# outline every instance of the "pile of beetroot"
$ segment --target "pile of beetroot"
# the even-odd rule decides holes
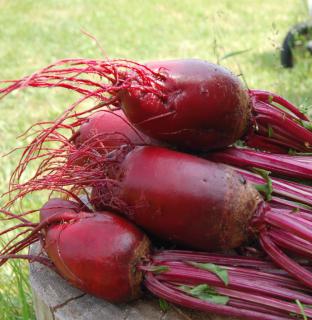
[[[222,67],[200,60],[161,61],[144,64],[126,60],[65,59],[20,80],[5,81],[0,89],[0,99],[15,90],[27,87],[61,87],[78,93],[82,96],[54,121],[35,124],[27,134],[34,139],[25,147],[10,181],[6,204],[2,211],[6,219],[18,221],[10,229],[2,230],[1,235],[20,230],[1,250],[0,266],[9,259],[22,258],[47,264],[75,286],[86,292],[115,303],[136,299],[146,290],[171,303],[199,310],[250,319],[312,319],[312,189],[310,185],[312,176],[312,133],[310,120],[287,100],[269,92],[245,89],[238,78]],[[31,193],[45,190],[51,191],[50,198],[40,210],[40,222],[34,223],[30,219],[38,210],[14,214],[10,208]],[[37,256],[22,254],[21,250],[40,240],[45,252]],[[23,178],[30,164],[37,164],[32,178]],[[175,245],[175,250],[163,249]]]

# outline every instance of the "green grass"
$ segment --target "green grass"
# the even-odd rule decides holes
[[[95,36],[109,56],[135,59],[140,61],[158,59],[195,57],[221,63],[238,74],[243,73],[249,87],[269,90],[279,93],[299,105],[307,107],[312,104],[311,90],[312,86],[311,65],[312,59],[300,62],[293,71],[281,68],[279,61],[279,47],[284,36],[291,26],[308,18],[303,0],[295,0],[287,3],[283,0],[268,1],[258,0],[224,0],[220,1],[210,0],[165,0],[140,2],[132,0],[22,0],[0,0],[0,79],[18,78],[63,57],[80,57],[99,58],[103,55],[94,42],[80,32],[84,30]],[[53,119],[73,98],[61,91],[34,90],[30,89],[12,95],[1,101],[0,134],[0,153],[3,154],[15,147],[24,144],[15,138],[33,123],[40,120]],[[1,319],[32,319],[33,315],[30,304],[31,299],[27,277],[27,264],[16,262],[0,269],[0,309]],[[16,164],[18,153],[0,160],[0,193],[6,191],[9,176]],[[39,207],[45,199],[40,194],[34,196],[23,204],[25,209]],[[242,50],[247,50],[239,55],[230,54]],[[0,222],[1,230],[7,226],[4,222]]]

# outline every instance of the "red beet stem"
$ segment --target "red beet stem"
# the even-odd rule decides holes
[[[268,233],[274,243],[279,246],[286,249],[299,254],[299,255],[304,256],[310,259],[312,259],[312,244],[297,237],[288,232],[285,232],[279,229],[273,230],[275,229],[271,229]]]
[[[144,283],[148,290],[157,296],[167,300],[168,301],[178,305],[207,312],[214,312],[219,314],[249,319],[266,320],[268,319],[268,314],[233,307],[225,305],[221,305],[201,300],[191,297],[180,291],[172,289],[171,287],[157,280],[153,274],[147,274]],[[269,315],[271,320],[290,319],[287,317],[281,317],[277,316]]]
[[[308,286],[312,289],[312,273],[309,267],[305,267],[301,266],[281,251],[280,247],[306,257],[305,249],[310,250],[312,243],[312,225],[311,221],[305,219],[292,214],[287,210],[270,208],[268,204],[263,203],[259,205],[256,213],[253,218],[250,225],[254,232],[258,232],[260,237],[260,242],[264,250],[271,258],[275,262],[281,267]],[[302,248],[298,250],[298,245],[302,244]],[[274,230],[281,231],[281,233],[274,232]],[[278,240],[275,243],[274,239]],[[286,244],[288,240],[289,245]]]
[[[298,109],[297,107],[287,100],[280,96],[270,92],[262,90],[250,90],[250,94],[255,96],[260,100],[267,103],[271,103],[274,102],[285,108],[290,111],[293,115],[297,116],[300,119],[305,121],[309,121],[309,118],[299,110]]]
[[[297,183],[278,178],[272,177],[271,178],[273,190],[273,195],[285,197],[294,201],[304,203],[302,204],[312,205],[312,187]],[[236,168],[233,167],[236,172],[240,174],[244,177],[250,182],[256,185],[259,184],[266,184],[265,179],[256,174],[251,172],[244,169]]]
[[[267,129],[267,136],[272,135],[274,138],[274,128],[272,133],[269,132],[268,126],[276,126],[280,131],[289,137],[293,137],[292,141],[297,141],[298,143],[302,142],[302,147],[305,147],[306,144],[311,145],[312,139],[312,132],[304,127],[299,123],[283,112],[269,107],[271,106],[262,102],[259,102],[254,105],[255,110],[258,114],[256,117],[256,121],[263,127]]]
[[[310,221],[312,221],[312,209],[309,207],[301,203],[295,202],[278,197],[273,196],[270,202],[271,207],[276,209],[274,211],[287,209],[292,212],[292,214]]]
[[[241,299],[232,298],[230,302],[229,301],[229,305],[238,308],[242,308],[254,311],[262,312],[263,313],[267,313],[269,309],[270,311],[270,315],[281,316],[285,315],[283,314],[285,313],[276,310],[276,309],[265,307],[263,307],[257,304],[251,302],[245,301],[239,300]]]
[[[280,300],[270,297],[264,297],[260,295],[253,294],[241,292],[239,292],[232,290],[224,288],[216,290],[218,293],[241,299],[241,300],[250,302],[259,303],[263,305],[264,306],[271,307],[275,308],[279,310],[284,310],[289,313],[301,313],[299,307],[293,303],[289,302],[280,301]],[[308,317],[312,316],[312,310],[308,308],[305,312]],[[296,295],[294,293],[293,298],[296,298]]]
[[[291,214],[286,210],[282,212],[280,209],[278,213],[274,212],[274,209],[270,209],[272,210],[266,212],[264,216],[264,220],[271,225],[273,225],[285,231],[289,232],[310,242],[312,242],[312,222],[306,220]]]
[[[292,104],[286,100],[276,95],[267,92],[256,90],[250,90],[249,93],[253,102],[254,120],[254,125],[245,138],[246,144],[257,148],[263,148],[268,151],[277,150],[276,147],[280,146],[285,149],[290,148],[300,152],[307,152],[311,150],[312,144],[312,133],[310,130],[310,120]],[[259,140],[260,144],[257,146],[257,140],[253,136],[260,136],[265,138],[265,140],[261,139]]]
[[[267,170],[274,174],[287,175],[285,176],[304,179],[312,179],[312,157],[308,156],[304,157],[300,156],[294,156],[275,154],[240,148],[236,148],[232,147],[222,151],[207,154],[207,158],[211,160],[243,168],[250,168],[255,167]]]
[[[214,254],[203,252],[196,252],[184,250],[167,250],[161,251],[153,255],[153,260],[159,264],[163,261],[194,261],[204,263],[208,263],[221,264],[226,266],[230,266],[232,265],[251,268],[258,270],[265,269],[274,269],[275,265],[270,262],[259,259],[247,257],[242,257],[235,255],[229,255],[225,256],[221,254]]]
[[[233,269],[218,265],[228,272],[229,283],[225,284],[216,274],[190,266],[189,264],[172,262],[170,263],[162,263],[161,266],[168,266],[169,270],[156,276],[158,280],[170,282],[182,282],[192,285],[198,285],[204,283],[206,283],[214,287],[221,288],[229,288],[243,292],[257,294],[263,294],[268,296],[279,297],[291,301],[298,299],[303,303],[308,304],[312,304],[312,299],[310,295],[297,292],[287,288],[282,284],[274,279],[271,279],[268,272],[261,274],[264,275],[260,278],[253,275],[246,274],[234,266],[231,268]]]
[[[165,294],[165,286],[178,291],[182,294],[186,293],[181,285],[195,288],[204,284],[219,294],[229,297],[228,306],[235,306],[240,305],[243,309],[258,311],[267,314],[267,319],[274,315],[283,316],[289,319],[289,313],[301,314],[300,307],[293,302],[298,299],[302,304],[310,305],[312,300],[309,289],[306,293],[297,293],[303,289],[297,282],[285,275],[276,275],[274,271],[265,267],[266,270],[262,271],[255,270],[251,267],[237,267],[237,264],[247,264],[251,263],[259,268],[264,266],[261,260],[243,257],[231,257],[201,253],[168,250],[160,252],[153,256],[153,267],[162,266],[166,270],[158,274],[152,275],[150,265],[139,267],[147,271],[148,275],[144,281],[148,283],[151,278],[159,283],[153,282],[157,286],[161,283],[163,291],[162,294]],[[200,261],[210,265],[217,259],[218,261],[218,267],[223,270],[227,270],[228,278],[227,284],[214,272],[204,269],[204,267],[195,263]],[[188,302],[190,307],[197,309],[199,306],[193,304],[193,296]],[[171,300],[171,293],[167,296],[161,295],[165,299],[176,304],[176,300]],[[309,318],[312,314],[312,309],[308,307],[304,311]],[[159,294],[155,287],[151,288],[147,287],[158,296]],[[246,302],[245,306],[238,302]]]
[[[269,137],[261,136],[257,135],[254,131],[250,131],[245,140],[246,144],[248,146],[256,149],[274,153],[283,154],[288,154],[290,148],[288,144],[286,145],[280,143],[280,140],[274,139]],[[292,149],[296,149],[298,147],[294,148],[292,145]]]
[[[262,246],[265,251],[277,265],[284,269],[297,279],[306,285],[310,288],[312,288],[312,273],[308,270],[301,266],[296,262],[292,259],[291,259],[277,247],[270,237],[267,231],[261,231],[260,234],[260,242]]]
[[[222,266],[228,270],[234,275],[245,275],[255,280],[256,279],[266,281],[271,280],[286,288],[298,290],[302,290],[302,285],[295,280],[285,275],[289,275],[281,269],[277,269],[276,265],[270,262],[267,262],[261,259],[254,259],[249,257],[231,256],[220,255],[185,251],[179,251],[179,254],[174,250],[167,250],[159,253],[153,256],[153,262],[161,265],[165,264],[168,265],[184,262],[194,261],[198,263],[210,263]],[[306,292],[312,292],[307,287]]]

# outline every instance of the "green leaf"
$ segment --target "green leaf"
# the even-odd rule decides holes
[[[234,51],[224,55],[224,56],[219,59],[219,61],[221,61],[237,55],[239,55],[247,52],[251,50],[249,49],[246,49],[242,50]]]
[[[261,193],[267,194],[268,191],[267,186],[266,184],[255,184],[253,185],[256,190]]]
[[[268,97],[268,102],[270,105],[273,101],[273,97],[274,96],[270,95]]]
[[[244,141],[241,140],[237,140],[234,144],[234,146],[239,147],[244,147],[245,145]]]
[[[170,270],[168,266],[150,266],[149,268],[148,266],[148,271],[151,272],[158,274],[161,273],[166,272]]]
[[[308,130],[312,131],[312,122],[310,121],[306,121],[302,120],[300,121],[302,125],[302,126]]]
[[[291,149],[289,149],[288,152],[288,154],[293,155],[307,156],[311,156],[312,154],[312,152],[296,152],[295,150]]]
[[[270,201],[272,198],[272,194],[273,190],[272,181],[269,175],[272,172],[258,168],[252,168],[252,170],[266,180],[266,184],[254,184],[254,187],[260,192],[265,194],[266,198],[266,200]]]
[[[162,311],[165,312],[169,310],[170,306],[170,304],[165,300],[161,298],[159,298],[159,305]]]
[[[211,287],[206,284],[201,284],[194,287],[184,285],[180,286],[179,285],[179,289],[192,296],[204,301],[208,301],[216,304],[220,304],[225,305],[227,304],[229,300],[229,296],[220,295],[217,293],[215,289]]]
[[[271,127],[269,124],[268,129],[268,137],[272,137],[274,132],[273,131],[272,125]]]
[[[256,173],[257,173],[262,177],[267,180],[268,179],[270,174],[271,174],[271,172],[260,168],[253,167],[252,170]]]
[[[300,301],[297,299],[295,301],[299,308],[301,312],[301,314],[304,320],[308,320],[308,319],[305,313],[304,308]]]
[[[224,268],[212,263],[200,263],[189,261],[191,262],[186,262],[189,264],[195,267],[200,269],[207,270],[215,274],[222,280],[225,285],[228,285],[228,271]]]

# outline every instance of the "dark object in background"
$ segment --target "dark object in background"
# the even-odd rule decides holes
[[[283,67],[288,68],[292,68],[296,59],[297,54],[299,59],[299,49],[304,57],[312,55],[312,0],[307,0],[307,7],[309,14],[311,18],[309,21],[297,24],[291,28],[284,39],[281,50],[281,63]]]
[[[304,22],[306,23],[301,23],[294,26],[287,34],[283,42],[281,52],[281,63],[283,67],[288,68],[292,68],[294,65],[294,48],[299,47],[306,49],[312,55],[312,22]]]

